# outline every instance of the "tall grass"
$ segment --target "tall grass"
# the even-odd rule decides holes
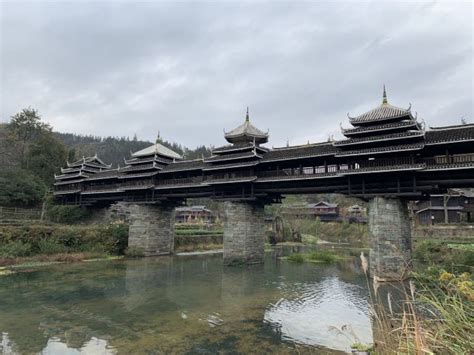
[[[363,252],[361,258],[370,294],[370,306],[372,326],[374,331],[374,345],[376,354],[472,354],[474,350],[474,285],[471,275],[466,273],[457,276],[446,272],[440,271],[437,276],[428,278],[417,275],[409,284],[399,283],[396,289],[402,298],[400,304],[394,304],[392,294],[389,290],[385,300],[379,290],[381,286],[377,281],[373,281],[373,293],[370,287],[368,272],[368,264]]]

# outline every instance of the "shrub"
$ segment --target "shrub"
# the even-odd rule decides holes
[[[474,265],[474,250],[451,249],[443,242],[431,240],[427,240],[419,243],[414,250],[413,255],[416,259],[427,262],[431,265],[435,265],[443,267],[453,272],[472,272]]]
[[[31,250],[32,248],[31,244],[27,243],[23,243],[22,241],[11,241],[11,242],[1,245],[0,246],[0,257],[9,258],[13,258],[27,256],[31,254]]]
[[[317,261],[325,263],[331,263],[336,261],[337,259],[337,257],[333,254],[329,252],[323,251],[314,251],[316,252],[311,252],[308,257],[310,260]]]
[[[303,255],[298,253],[294,253],[287,257],[287,260],[298,263],[303,263],[305,260]]]
[[[84,207],[76,206],[52,205],[48,207],[47,213],[47,217],[50,221],[58,223],[64,223],[68,224],[72,223],[76,223],[89,217],[91,212]]]
[[[417,244],[413,252],[413,257],[419,260],[431,263],[438,263],[443,261],[449,252],[449,250],[446,245],[439,241],[430,240],[426,240],[421,242]]]
[[[43,240],[39,240],[36,244],[38,251],[39,254],[43,254],[48,255],[54,254],[65,253],[68,249],[63,245],[54,240],[50,240],[44,239]]]
[[[116,224],[116,225],[84,227],[82,226],[43,226],[39,225],[16,227],[0,227],[0,245],[1,255],[25,256],[28,254],[49,254],[81,252],[87,251],[114,254],[123,254],[127,246],[128,236],[128,226],[123,224]],[[28,245],[30,249],[26,252],[21,252],[21,245]]]

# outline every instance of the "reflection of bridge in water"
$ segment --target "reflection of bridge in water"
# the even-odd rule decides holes
[[[150,256],[172,251],[173,226],[172,221],[173,207],[182,204],[186,198],[205,197],[225,201],[224,259],[226,263],[243,262],[261,262],[263,258],[263,205],[280,201],[282,195],[312,193],[339,193],[370,200],[369,224],[372,236],[372,267],[380,278],[398,278],[406,270],[410,257],[410,228],[405,201],[421,199],[429,194],[442,192],[451,187],[474,187],[474,125],[462,125],[427,129],[412,114],[411,109],[398,108],[389,104],[384,90],[382,104],[359,116],[349,118],[352,128],[342,128],[345,140],[269,149],[261,145],[268,142],[268,132],[263,132],[251,124],[248,113],[243,124],[224,135],[230,144],[213,150],[211,157],[194,160],[183,160],[178,154],[159,144],[155,145],[133,154],[124,167],[115,169],[103,163],[97,156],[83,159],[69,164],[56,179],[54,196],[63,203],[97,206],[123,201],[132,203],[129,245],[141,248]]]

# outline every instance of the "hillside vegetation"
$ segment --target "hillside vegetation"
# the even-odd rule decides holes
[[[47,194],[51,189],[54,182],[54,174],[60,173],[60,168],[65,166],[67,161],[72,162],[84,156],[98,155],[102,160],[115,166],[124,164],[124,158],[129,158],[132,152],[136,152],[153,144],[152,142],[138,140],[137,138],[121,137],[105,137],[87,136],[68,133],[54,132],[53,127],[43,122],[39,112],[32,108],[27,108],[12,116],[9,124],[0,124],[0,206],[21,207],[38,207],[46,200]],[[211,148],[202,146],[193,150],[176,143],[167,141],[158,136],[156,141],[183,155],[187,160],[211,155]]]

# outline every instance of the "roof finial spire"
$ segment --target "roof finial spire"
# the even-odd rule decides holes
[[[385,83],[383,86],[383,104],[388,104],[387,96],[386,92]]]
[[[247,105],[246,118],[246,122],[249,122],[249,108]]]

